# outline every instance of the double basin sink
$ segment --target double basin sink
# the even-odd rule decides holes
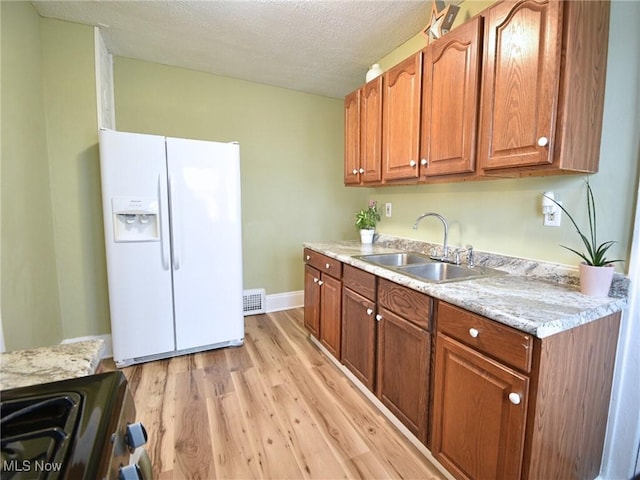
[[[438,261],[419,253],[386,253],[384,254],[375,254],[354,256],[354,258],[415,278],[422,281],[433,283],[441,283],[467,280],[505,274],[505,272],[480,266],[471,267]]]

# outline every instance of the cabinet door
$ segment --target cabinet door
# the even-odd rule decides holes
[[[362,169],[361,182],[379,182],[382,178],[382,163],[381,165],[382,148],[382,76],[380,76],[369,82],[361,89],[360,110],[360,165]]]
[[[320,292],[321,303],[320,312],[320,341],[329,351],[335,358],[340,359],[341,336],[341,281],[322,273]]]
[[[377,395],[385,406],[419,439],[425,444],[427,437],[427,423],[429,384],[430,334],[384,308],[379,308],[377,372]]]
[[[375,310],[375,303],[347,288],[343,288],[342,303],[342,332],[341,347],[342,363],[368,388],[373,391],[374,387],[375,352],[375,335],[376,331]]]
[[[419,174],[418,164],[419,150],[421,81],[422,67],[422,53],[419,52],[386,72],[383,79],[383,180],[389,180],[411,178],[417,178]]]
[[[345,133],[344,184],[358,184],[360,181],[360,127],[359,119],[360,99],[360,90],[356,90],[345,97],[344,106],[345,117],[344,122]]]
[[[476,139],[480,89],[480,50],[482,19],[478,17],[461,26],[433,44],[424,51],[423,83],[422,90],[421,151],[420,174],[425,176],[473,172],[475,167]]]
[[[495,479],[512,480],[521,478],[521,473],[528,394],[528,378],[460,343],[438,332],[436,344],[433,420],[432,454],[458,479]]]
[[[307,329],[317,338],[319,338],[320,328],[320,287],[319,283],[320,279],[320,272],[306,264],[305,267],[305,277],[304,300],[304,323]]]
[[[484,170],[514,167],[551,164],[553,160],[554,132],[559,85],[562,2],[527,0],[516,4],[509,2],[500,3],[487,11],[486,46],[484,67],[482,113],[479,159]]]

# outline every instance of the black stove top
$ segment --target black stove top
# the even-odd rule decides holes
[[[112,449],[111,436],[116,430],[127,386],[126,379],[120,371],[7,390],[0,392],[0,432],[2,463],[0,467],[3,480],[42,479],[52,480],[63,479],[95,479],[101,476],[100,472],[106,471],[110,460],[108,452]]]

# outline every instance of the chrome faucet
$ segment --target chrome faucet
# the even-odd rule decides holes
[[[438,218],[442,222],[444,229],[444,237],[442,257],[437,260],[448,261],[448,248],[447,244],[448,234],[448,225],[444,217],[437,213],[433,212],[429,212],[421,215],[417,218],[413,227],[414,230],[417,230],[418,224],[421,220],[427,217],[432,216]]]

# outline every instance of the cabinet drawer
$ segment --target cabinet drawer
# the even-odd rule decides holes
[[[339,261],[309,249],[304,249],[304,262],[318,269],[318,270],[340,280],[342,272],[342,263]]]
[[[431,322],[432,298],[427,295],[389,281],[384,279],[380,279],[378,289],[378,304],[390,310],[405,319],[428,331],[431,329]]]
[[[508,365],[525,372],[530,372],[533,346],[532,336],[496,322],[440,301],[438,308],[437,330],[450,336]]]
[[[348,288],[370,300],[375,301],[376,276],[374,275],[359,269],[345,264],[343,268],[343,285],[348,287]]]

